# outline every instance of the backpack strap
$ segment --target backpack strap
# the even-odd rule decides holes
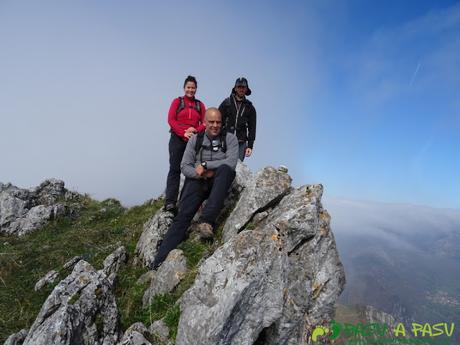
[[[202,149],[205,132],[201,132],[196,135],[195,150],[196,154],[200,153],[200,161],[202,161]],[[227,150],[227,144],[226,139],[227,133],[223,131],[222,131],[220,135],[221,147],[221,151],[225,153]]]
[[[195,152],[198,153],[201,148],[203,143],[204,137],[205,132],[203,131],[204,132],[199,132],[196,136],[195,148]]]
[[[176,110],[176,115],[182,110],[185,108],[185,104],[184,97],[179,97],[179,105],[177,109]]]
[[[226,141],[227,133],[226,131],[222,131],[221,134],[221,151],[225,153],[226,153],[227,149],[227,143]]]
[[[201,102],[197,99],[195,99],[195,108],[200,115],[201,115]]]
[[[179,97],[179,105],[177,109],[176,110],[176,114],[177,114],[182,110],[185,108],[185,104],[184,97],[180,96],[182,97]],[[194,108],[196,109],[199,114],[201,114],[201,102],[197,99],[195,99],[195,104]]]

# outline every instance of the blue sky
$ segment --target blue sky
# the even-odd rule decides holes
[[[460,118],[460,4],[452,1],[223,1],[169,2],[149,1],[73,1],[0,1],[0,145],[1,149],[0,180],[24,187],[35,185],[47,177],[62,178],[70,188],[89,193],[98,198],[117,197],[126,205],[140,203],[163,192],[168,167],[166,114],[172,99],[182,94],[182,80],[190,73],[198,78],[198,97],[208,106],[216,106],[228,95],[235,79],[241,75],[248,78],[259,117],[254,156],[246,161],[254,171],[268,165],[287,164],[296,184],[323,183],[328,197],[422,204],[438,207],[460,208],[460,162],[458,158]]]

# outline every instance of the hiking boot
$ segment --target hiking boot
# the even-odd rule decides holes
[[[201,239],[209,239],[213,238],[213,226],[207,223],[200,223],[197,228]]]
[[[163,209],[166,211],[171,212],[173,212],[173,214],[176,210],[176,204],[170,202],[165,204]]]

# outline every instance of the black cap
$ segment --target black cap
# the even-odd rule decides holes
[[[235,92],[235,87],[239,86],[243,86],[247,88],[247,90],[245,94],[247,96],[251,95],[251,89],[249,88],[247,79],[243,77],[239,77],[241,78],[236,79],[234,89],[233,87],[233,92]]]

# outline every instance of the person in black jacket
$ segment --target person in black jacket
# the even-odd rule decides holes
[[[239,144],[239,158],[242,162],[245,157],[251,156],[256,135],[256,111],[252,103],[245,97],[251,95],[251,89],[249,88],[247,78],[241,77],[236,80],[234,88],[232,90],[230,97],[227,98],[220,104],[219,109],[222,115],[223,129],[237,136]]]

